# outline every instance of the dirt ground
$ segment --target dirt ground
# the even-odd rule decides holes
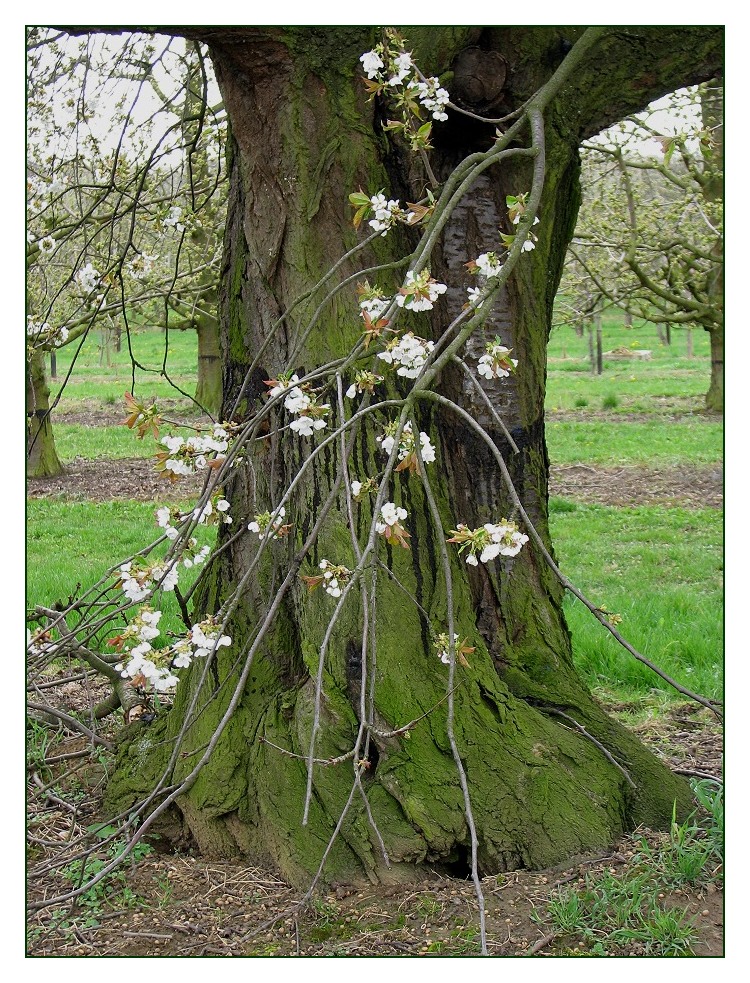
[[[550,495],[571,498],[583,502],[617,506],[644,504],[691,508],[721,508],[723,503],[723,470],[719,468],[696,468],[684,466],[657,469],[632,467],[606,468],[579,464],[550,467]],[[28,496],[32,498],[48,497],[98,501],[121,499],[164,502],[182,501],[199,491],[202,481],[200,475],[173,484],[157,475],[151,459],[136,458],[121,462],[122,466],[114,470],[109,461],[78,458],[66,466],[65,473],[54,478],[28,478]]]
[[[125,873],[126,888],[120,886],[92,912],[82,906],[73,914],[56,907],[39,909],[29,920],[27,951],[30,956],[292,956],[296,957],[401,955],[408,956],[472,955],[478,952],[477,901],[473,883],[426,870],[421,881],[404,888],[343,888],[318,894],[299,908],[299,894],[272,871],[243,863],[208,860],[190,852],[164,853],[154,851]],[[491,955],[544,957],[585,954],[583,940],[554,934],[543,916],[545,900],[560,887],[582,884],[587,874],[622,871],[640,849],[640,836],[655,845],[663,834],[642,830],[616,844],[603,856],[581,858],[569,867],[541,872],[518,871],[486,878],[482,885],[486,900],[488,949]],[[724,476],[719,468],[603,468],[578,465],[552,468],[550,494],[587,502],[615,505],[655,504],[721,508]],[[29,479],[28,496],[94,500],[129,499],[166,502],[183,499],[192,491],[182,483],[172,486],[157,477],[150,459],[133,459],[114,474],[108,462],[77,459],[56,479]],[[675,770],[694,776],[721,776],[721,732],[713,716],[699,706],[679,704],[662,717],[635,726],[643,740]],[[97,819],[99,789],[96,769],[84,782],[93,787],[71,818],[70,810],[36,792],[32,823],[34,835],[33,862],[42,862],[78,823],[79,829]],[[698,957],[723,955],[723,891],[713,883],[666,894],[663,903],[683,909],[696,927]],[[60,892],[62,882],[52,874],[31,879],[27,895],[30,905]],[[81,738],[72,737],[55,753],[73,753],[81,748]],[[642,946],[624,943],[617,955],[644,956]],[[613,706],[612,710],[627,720],[628,708]]]

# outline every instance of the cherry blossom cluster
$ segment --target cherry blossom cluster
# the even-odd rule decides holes
[[[411,52],[404,51],[399,38],[391,32],[389,45],[380,44],[360,57],[364,72],[372,84],[367,88],[371,93],[380,92],[388,88],[398,88],[404,86],[417,97],[422,106],[438,121],[447,120],[447,114],[443,111],[449,102],[449,94],[440,84],[437,78],[422,79],[418,74]]]
[[[412,271],[407,272],[405,283],[400,289],[396,297],[397,305],[413,311],[426,311],[432,309],[439,296],[447,292],[447,285],[438,282],[432,278],[428,269],[424,269],[419,273]]]
[[[518,366],[518,360],[510,357],[512,349],[509,349],[502,344],[499,338],[495,337],[494,341],[486,343],[486,353],[481,356],[478,362],[478,371],[480,375],[487,379],[507,377]]]
[[[147,563],[142,560],[133,560],[122,564],[119,569],[119,578],[122,589],[128,599],[133,602],[143,601],[157,589],[168,591],[174,590],[177,583],[179,574],[177,560],[167,565],[161,562]]]
[[[115,668],[123,678],[130,679],[133,686],[140,687],[149,686],[157,692],[164,692],[172,689],[178,684],[178,679],[169,668],[165,650],[153,650],[151,643],[159,634],[158,623],[162,615],[161,611],[142,607],[136,617],[121,634],[109,640],[110,645],[126,654],[127,659],[116,664]],[[167,665],[160,665],[156,662],[167,662]]]
[[[127,268],[129,273],[134,279],[139,280],[143,279],[151,273],[158,258],[158,255],[153,255],[141,253],[130,261]]]
[[[495,252],[488,252],[480,255],[473,261],[467,264],[469,270],[487,279],[497,277],[501,273],[503,266],[499,258]]]
[[[26,333],[28,341],[37,349],[50,349],[60,347],[67,342],[69,335],[68,328],[62,325],[54,329],[48,322],[36,322],[29,316],[27,320]]]
[[[100,274],[90,262],[85,267],[81,268],[75,275],[75,279],[80,288],[85,295],[91,294],[96,288],[100,279]]]
[[[449,103],[449,94],[446,89],[440,86],[438,77],[431,77],[423,81],[413,80],[408,83],[408,87],[417,91],[419,100],[424,107],[432,114],[432,118],[437,121],[446,121],[448,118],[445,108]]]
[[[149,686],[159,693],[174,689],[180,679],[171,670],[187,668],[194,658],[202,658],[221,647],[231,645],[231,636],[223,635],[213,619],[208,618],[191,628],[186,635],[169,646],[159,649],[153,649],[151,643],[159,634],[158,624],[162,613],[143,606],[136,617],[121,634],[109,640],[109,644],[128,656],[115,666],[123,678],[131,679],[131,685],[139,687]]]
[[[346,585],[353,573],[346,566],[334,564],[323,558],[319,564],[319,569],[324,573],[314,576],[305,576],[301,578],[307,585],[311,592],[322,584],[326,593],[335,598],[341,597],[342,591],[342,585]]]
[[[472,530],[464,524],[459,524],[447,541],[459,544],[459,553],[466,553],[466,563],[476,567],[479,562],[486,563],[500,555],[513,557],[517,555],[529,537],[519,531],[515,523],[502,518],[499,523],[487,523],[477,529]]]
[[[187,668],[194,658],[204,658],[221,647],[227,647],[231,645],[232,640],[230,636],[221,634],[220,626],[216,624],[215,620],[209,617],[198,624],[192,626],[186,637],[178,640],[167,650],[171,662],[171,666],[176,669]]]
[[[374,213],[374,218],[367,223],[371,228],[385,236],[394,223],[401,221],[408,224],[414,216],[414,212],[407,212],[402,209],[398,200],[387,200],[381,191],[369,200]]]
[[[359,393],[374,393],[374,388],[378,383],[383,381],[384,377],[366,370],[356,371],[355,380],[349,387],[346,392],[347,398],[353,398]]]
[[[440,660],[445,664],[450,664],[450,660],[449,649],[450,649],[449,636],[447,632],[441,632],[436,635],[433,642],[433,645]],[[475,648],[468,645],[467,639],[459,640],[459,635],[455,632],[453,636],[455,654],[458,661],[467,668],[469,666],[465,656],[475,651]]]
[[[412,332],[408,332],[402,336],[395,338],[387,344],[384,351],[378,353],[377,357],[387,363],[397,367],[397,375],[409,378],[417,378],[422,370],[430,353],[434,347],[434,342],[415,336]]]
[[[349,201],[356,209],[353,221],[354,227],[358,228],[364,218],[372,214],[373,218],[368,221],[368,225],[384,238],[395,223],[410,224],[415,224],[426,210],[419,206],[414,206],[418,211],[403,208],[398,200],[386,198],[385,193],[381,191],[374,195],[369,196],[361,190],[349,195]]]
[[[396,471],[410,470],[416,472],[418,468],[415,440],[411,425],[408,421],[402,430],[398,450],[398,459],[401,463],[397,466]],[[385,454],[390,455],[395,443],[395,434],[398,428],[398,422],[394,421],[386,426],[384,434],[376,438]],[[435,462],[435,449],[431,442],[428,434],[420,431],[420,451],[422,459],[425,464]]]
[[[233,520],[228,513],[231,504],[225,499],[217,494],[207,501],[203,507],[194,509],[192,513],[183,511],[175,507],[164,506],[156,510],[157,524],[164,529],[166,536],[171,540],[176,540],[180,534],[177,527],[192,517],[201,525],[212,525],[218,523],[231,524]]]
[[[310,437],[315,431],[323,429],[327,426],[327,417],[330,412],[330,404],[318,404],[316,395],[305,385],[299,386],[299,377],[295,374],[289,377],[281,376],[277,379],[266,380],[265,384],[271,387],[268,394],[269,398],[273,398],[287,392],[284,402],[285,409],[297,417],[289,425],[290,429],[302,437]]]
[[[210,466],[215,466],[224,460],[225,454],[229,446],[230,435],[222,424],[215,424],[206,436],[196,435],[185,439],[177,435],[165,435],[160,441],[168,450],[157,453],[157,467],[170,477],[174,479],[180,476],[188,476],[205,469]]]
[[[401,546],[408,549],[409,547],[406,541],[410,534],[403,528],[402,523],[409,515],[403,507],[396,506],[394,502],[387,502],[381,507],[379,517],[376,521],[376,532],[384,537],[389,544]]]
[[[271,531],[269,535],[271,539],[279,539],[288,534],[292,524],[284,524],[285,512],[285,508],[281,506],[272,512],[267,511],[262,513],[256,514],[254,518],[248,525],[248,530],[257,534],[260,541],[264,538],[269,527]]]
[[[184,231],[185,227],[184,223],[181,221],[182,217],[182,207],[174,205],[170,208],[168,214],[162,222],[162,226],[165,231],[173,227],[178,232]]]

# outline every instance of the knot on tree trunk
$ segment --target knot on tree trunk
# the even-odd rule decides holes
[[[481,114],[490,113],[500,105],[507,73],[507,61],[498,51],[486,51],[478,47],[468,47],[459,54],[451,67],[454,77],[451,86],[451,95],[457,104]]]

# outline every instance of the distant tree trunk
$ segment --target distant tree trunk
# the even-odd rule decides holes
[[[628,330],[632,329],[633,325],[633,317],[632,312],[628,311],[624,311],[624,328]]]
[[[711,412],[723,413],[724,405],[724,339],[723,330],[719,329],[709,332],[711,356],[711,381],[705,400],[706,409]]]
[[[716,314],[715,321],[708,330],[711,341],[711,377],[709,389],[706,395],[706,408],[711,412],[724,413],[724,331],[723,305],[724,289],[723,254],[723,238],[717,238],[712,250],[716,260],[716,274],[709,283],[709,292]],[[702,119],[704,127],[710,131],[712,136],[712,151],[708,166],[709,181],[704,185],[703,192],[707,201],[715,201],[723,196],[724,158],[723,129],[723,87],[715,78],[706,86],[701,102]]]
[[[686,357],[690,359],[694,358],[693,330],[691,326],[686,327]]]
[[[222,359],[220,347],[220,338],[219,323],[216,317],[208,313],[201,313],[195,319],[198,344],[198,362],[197,385],[195,399],[214,416],[220,415],[222,403]]]
[[[602,316],[601,305],[599,304],[596,309],[594,317],[596,329],[596,373],[600,376],[603,372],[603,351],[602,328]]]
[[[596,356],[595,333],[595,326],[594,315],[590,314],[588,317],[588,345],[591,373],[596,374],[597,361]]]
[[[27,457],[27,476],[32,477],[41,477],[58,475],[64,470],[56,450],[49,408],[49,398],[50,392],[46,378],[44,353],[34,352],[26,363]]]
[[[357,61],[377,38],[368,28],[198,28],[209,43],[232,129],[230,205],[220,306],[226,413],[239,397],[239,420],[265,403],[266,381],[285,369],[306,371],[350,353],[362,334],[354,288],[337,295],[309,337],[300,334],[318,300],[297,307],[246,382],[247,369],[277,319],[357,241],[346,197],[359,187],[418,202],[426,182],[418,163],[383,136],[380,110],[365,102]],[[471,567],[451,556],[456,629],[476,646],[455,690],[455,732],[473,803],[481,873],[551,865],[600,847],[640,823],[664,828],[690,805],[689,787],[596,704],[574,669],[560,586],[532,544],[507,565]],[[403,878],[421,864],[468,874],[470,837],[458,775],[446,730],[446,669],[432,647],[430,629],[446,624],[448,601],[438,556],[439,542],[420,483],[401,473],[392,481],[392,500],[408,508],[412,550],[382,549],[385,573],[376,590],[377,669],[363,678],[360,601],[348,605],[332,636],[323,673],[324,697],[315,757],[327,761],[349,750],[361,720],[363,685],[378,729],[372,730],[363,788],[393,865],[387,870],[362,801],[357,797],[327,860],[326,877],[333,882]],[[282,601],[271,637],[254,658],[240,704],[195,784],[177,803],[201,851],[215,855],[271,858],[287,877],[305,884],[318,864],[352,787],[352,764],[315,765],[309,823],[301,825],[319,650],[333,606],[297,582]],[[504,452],[521,501],[549,545],[544,405],[547,346],[555,294],[579,204],[578,144],[583,136],[690,77],[700,36],[685,29],[673,29],[690,52],[677,61],[662,56],[673,35],[666,28],[631,45],[613,37],[598,50],[575,79],[576,110],[559,102],[548,111],[547,167],[536,251],[526,254],[493,311],[485,334],[499,334],[520,361],[516,375],[485,386],[520,450],[515,455],[485,405],[456,367],[446,370],[436,386],[490,432]],[[153,750],[175,736],[194,695],[202,709],[187,732],[174,778],[186,775],[224,712],[246,648],[265,610],[264,589],[284,576],[317,517],[341,463],[339,446],[333,443],[301,482],[288,511],[294,528],[267,566],[246,578],[253,547],[249,537],[228,544],[203,581],[202,606],[209,611],[244,577],[245,597],[232,626],[233,650],[220,649],[213,677],[201,692],[193,670],[178,688],[174,709],[148,735]],[[417,423],[434,437],[439,457],[429,475],[445,529],[511,515],[514,507],[487,449],[464,419],[425,399]],[[466,303],[466,261],[498,245],[498,228],[510,233],[505,197],[530,188],[531,163],[516,156],[482,174],[448,220],[431,271],[450,288],[435,312],[434,330],[442,329]],[[472,29],[410,28],[409,45],[427,75],[448,71],[457,52],[480,42],[494,72],[499,51],[512,63],[510,88],[492,109],[497,116],[523,103],[546,79],[563,35],[553,28]],[[273,506],[302,461],[301,445],[272,427],[226,485],[234,515],[247,516]],[[455,117],[436,132],[432,166],[441,182],[466,155],[491,144],[494,127]],[[345,509],[341,494],[319,535],[313,558],[353,563]],[[149,756],[123,755],[109,798],[120,807],[154,778]],[[376,475],[384,460],[372,434],[360,430],[348,463],[352,476]],[[396,230],[375,242],[363,263],[390,263],[414,245],[413,230]],[[635,788],[599,747],[569,723],[572,718],[627,767]],[[464,356],[472,365],[484,351],[484,338],[471,338]],[[376,282],[393,293],[404,272],[378,273]],[[430,711],[407,735],[381,736]],[[366,501],[356,511],[357,533],[370,523]],[[602,66],[618,75],[601,86]],[[653,66],[648,83],[640,70],[646,60]],[[429,333],[428,315],[413,326]],[[491,72],[482,91],[495,91]]]

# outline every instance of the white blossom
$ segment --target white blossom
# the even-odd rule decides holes
[[[447,291],[447,285],[443,284],[431,279],[429,271],[424,270],[419,273],[412,271],[407,271],[404,287],[396,296],[396,301],[399,306],[415,311],[424,311],[432,309],[439,296]]]
[[[444,110],[449,101],[449,93],[439,85],[439,79],[433,77],[422,81],[413,81],[409,83],[409,88],[416,88],[419,94],[418,98],[421,103],[432,115],[435,121],[445,121],[448,117]]]
[[[372,321],[377,321],[386,310],[392,302],[392,298],[374,296],[361,300],[359,304],[361,311],[366,311]]]
[[[397,200],[387,200],[383,194],[379,193],[370,199],[370,203],[374,211],[374,218],[368,223],[374,231],[381,233],[381,236],[385,236],[391,227],[403,214],[403,212]]]
[[[384,63],[379,54],[374,49],[362,55],[359,59],[368,78],[372,79],[377,77],[380,69],[384,67]]]
[[[482,254],[476,258],[475,263],[480,273],[487,278],[495,277],[499,275],[503,267],[495,253],[491,252]]]
[[[393,64],[396,72],[389,78],[388,83],[390,86],[400,85],[412,69],[413,63],[411,53],[402,52],[394,59]]]
[[[467,289],[469,305],[473,308],[477,309],[482,306],[483,301],[481,288],[469,287]]]
[[[314,419],[309,416],[302,416],[297,419],[292,421],[289,426],[294,431],[300,436],[305,437],[310,437],[317,430],[325,428],[327,422],[323,419]]]
[[[312,402],[311,397],[300,388],[294,387],[284,400],[284,407],[291,413],[299,413],[309,408]]]
[[[377,357],[387,363],[397,365],[397,375],[409,378],[417,378],[425,364],[428,356],[435,346],[433,342],[415,336],[412,332],[408,332],[384,351],[378,353]]]
[[[174,228],[179,232],[184,231],[185,225],[180,221],[182,214],[182,208],[179,206],[172,206],[169,211],[168,216],[163,220],[162,224],[164,229],[170,228]]]
[[[381,507],[380,514],[380,520],[376,521],[376,531],[383,534],[387,528],[395,526],[407,518],[408,513],[403,507],[397,507],[393,502],[387,502]]]
[[[99,281],[100,273],[89,263],[77,272],[75,278],[80,287],[85,294],[89,294],[93,292]]]

